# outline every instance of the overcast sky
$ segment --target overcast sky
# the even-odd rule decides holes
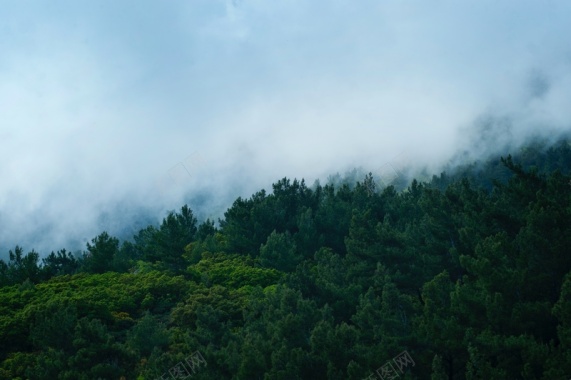
[[[252,0],[118,1],[4,1],[0,17],[0,246],[4,250],[19,243],[26,251],[36,248],[42,254],[91,239],[104,229],[111,231],[130,223],[138,224],[136,210],[142,208],[163,218],[165,210],[179,209],[188,194],[197,194],[211,205],[203,216],[216,216],[238,196],[247,196],[283,177],[305,178],[307,183],[358,166],[372,171],[405,152],[408,162],[439,165],[461,150],[471,149],[473,158],[507,141],[522,141],[539,130],[547,135],[571,129],[571,1],[339,1]],[[486,143],[477,143],[482,123],[488,125]]]

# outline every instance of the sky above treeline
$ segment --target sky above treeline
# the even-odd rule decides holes
[[[0,21],[0,257],[17,244],[45,255],[53,250],[84,243],[105,229],[111,232],[141,222],[137,209],[155,213],[156,220],[188,201],[204,216],[217,217],[237,196],[248,196],[282,178],[305,178],[308,183],[358,166],[371,171],[404,156],[410,165],[428,165],[434,170],[461,151],[471,160],[494,152],[507,143],[520,143],[534,135],[553,136],[571,130],[571,3],[566,1],[297,1],[293,0],[91,1],[7,1],[2,2]]]

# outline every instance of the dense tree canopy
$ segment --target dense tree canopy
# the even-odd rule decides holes
[[[404,188],[379,185],[371,174],[359,182],[306,186],[304,181],[280,179],[269,194],[262,190],[248,199],[238,198],[217,225],[209,219],[199,224],[189,206],[168,214],[160,225],[144,228],[128,243],[103,232],[87,244],[85,253],[76,256],[63,249],[40,259],[39,253],[15,246],[6,262],[0,260],[0,379],[156,379],[183,362],[196,379],[341,379],[382,378],[376,371],[406,350],[412,359],[400,376],[411,379],[561,379],[571,374],[571,149],[568,140],[553,145],[524,148],[518,154],[462,167],[423,182],[414,179]],[[204,360],[200,367],[190,365],[187,358],[198,351]]]

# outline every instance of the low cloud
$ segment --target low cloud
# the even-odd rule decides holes
[[[103,230],[126,235],[188,202],[202,218],[218,218],[237,196],[247,196],[283,177],[305,178],[307,183],[360,166],[371,171],[385,167],[406,151],[406,164],[437,169],[461,151],[463,159],[476,159],[543,134],[550,137],[571,130],[571,52],[566,38],[571,32],[567,17],[571,7],[564,1],[503,3],[489,2],[380,2],[220,1],[204,1],[159,3],[147,1],[78,3],[60,0],[31,7],[21,2],[9,2],[0,18],[4,29],[0,37],[0,111],[3,119],[0,125],[0,255],[16,244],[45,253],[61,248],[76,249]]]

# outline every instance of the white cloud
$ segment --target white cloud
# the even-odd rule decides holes
[[[358,165],[373,170],[405,150],[414,162],[438,164],[459,150],[470,148],[472,124],[487,116],[511,120],[511,134],[502,138],[523,140],[538,129],[570,130],[571,114],[567,105],[571,89],[570,51],[567,40],[571,27],[566,19],[570,6],[565,2],[475,2],[279,1],[244,0],[226,1],[160,2],[147,1],[82,3],[61,1],[39,4],[8,2],[1,17],[0,64],[0,212],[3,228],[0,234],[0,247],[22,244],[27,248],[58,249],[69,239],[81,241],[123,221],[98,223],[99,212],[127,204],[134,208],[140,204],[160,216],[161,210],[179,208],[187,192],[207,191],[212,197],[212,207],[221,209],[239,195],[248,195],[284,176],[313,179]],[[196,151],[205,158],[187,177],[172,175]],[[479,147],[475,155],[492,149]],[[131,222],[124,213],[124,224]]]

